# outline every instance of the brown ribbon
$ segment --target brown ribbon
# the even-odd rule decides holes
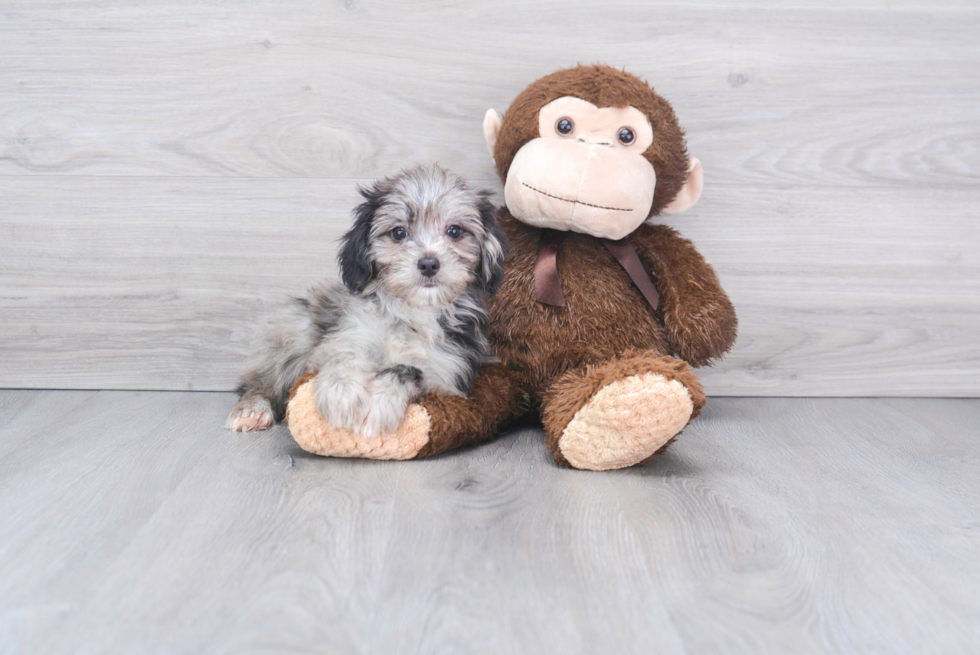
[[[560,245],[565,236],[564,232],[546,229],[541,234],[534,271],[536,299],[540,303],[558,306],[565,305],[560,279],[557,268],[557,256]],[[619,240],[599,239],[615,258],[630,277],[634,284],[642,294],[652,309],[657,310],[660,296],[648,273],[644,267],[630,241],[626,237]]]
[[[626,236],[625,238],[616,241],[605,239],[600,239],[605,246],[613,255],[628,274],[633,282],[643,295],[653,310],[658,308],[660,296],[648,273],[642,264],[634,248]]]
[[[539,241],[534,273],[536,300],[541,303],[556,306],[564,306],[565,304],[557,267],[557,255],[560,244],[566,233],[549,229],[543,229]]]

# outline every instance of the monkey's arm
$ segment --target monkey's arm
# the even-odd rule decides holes
[[[736,341],[737,319],[734,308],[712,268],[690,242],[666,225],[646,225],[637,230],[630,238],[643,262],[654,275],[654,280],[661,297],[660,308],[662,312],[668,341],[676,354],[694,366],[703,366],[727,352]]]
[[[430,394],[419,402],[429,413],[431,422],[427,442],[419,451],[415,457],[424,457],[463,447],[488,441],[496,436],[499,429],[527,412],[529,403],[524,381],[520,375],[501,364],[490,364],[483,367],[468,397]]]
[[[347,429],[327,424],[317,408],[312,388],[314,373],[308,373],[299,379],[291,392],[287,414],[290,431],[297,444],[306,451],[325,456],[404,460],[437,454],[449,450],[491,440],[503,425],[519,417],[526,411],[528,403],[522,378],[502,365],[484,366],[468,398],[433,394],[423,398],[418,404],[409,405],[401,424],[396,431],[371,439]]]

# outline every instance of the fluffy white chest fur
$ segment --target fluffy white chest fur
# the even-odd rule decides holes
[[[422,391],[464,395],[472,362],[466,358],[473,353],[451,338],[446,328],[457,321],[455,307],[413,307],[398,299],[382,294],[370,294],[365,297],[351,297],[335,328],[324,335],[321,345],[316,351],[319,361],[311,361],[309,367],[314,370],[353,368],[368,368],[376,372],[398,366],[414,367],[422,373]]]

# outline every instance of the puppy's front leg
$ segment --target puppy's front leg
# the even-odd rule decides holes
[[[328,366],[320,370],[314,382],[314,396],[319,410],[327,424],[359,432],[371,404],[371,395],[369,390],[370,378],[369,373],[356,369]]]
[[[408,404],[417,398],[421,392],[422,372],[414,366],[397,365],[381,371],[373,381],[370,407],[366,415],[360,433],[366,437],[375,437],[395,431],[403,420]]]

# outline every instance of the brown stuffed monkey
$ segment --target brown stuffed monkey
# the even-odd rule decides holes
[[[412,407],[398,432],[372,441],[325,426],[315,409],[308,385],[299,385],[287,411],[291,431],[302,448],[323,455],[406,459],[427,456],[491,440],[503,426],[532,410],[541,414],[547,445],[557,463],[592,470],[623,468],[646,460],[663,449],[703,407],[706,398],[691,366],[703,366],[727,352],[734,342],[738,320],[714,272],[690,242],[669,227],[649,222],[651,216],[682,213],[697,201],[703,184],[700,163],[687,155],[684,137],[671,106],[640,78],[606,66],[581,66],[547,75],[524,89],[501,119],[492,109],[486,113],[484,133],[506,193],[499,220],[512,245],[501,290],[489,303],[491,344],[500,363],[484,366],[469,397],[428,396]]]

